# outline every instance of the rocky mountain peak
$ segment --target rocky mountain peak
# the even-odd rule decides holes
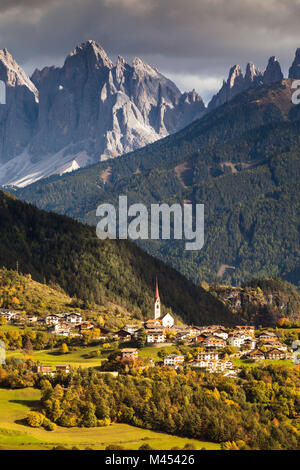
[[[253,85],[254,84],[258,84],[261,78],[262,74],[260,70],[251,62],[249,62],[246,67],[246,71],[244,79],[245,83],[245,87],[249,87]]]
[[[299,47],[296,51],[295,58],[289,70],[289,78],[294,79],[300,79],[300,49]]]
[[[237,64],[230,69],[227,84],[228,84],[230,88],[232,88],[237,85],[243,82],[244,77],[240,66]]]
[[[17,63],[13,58],[6,48],[0,50],[0,78],[6,85],[10,87],[25,86],[33,93],[38,102],[38,92],[35,86],[25,72]]]
[[[280,63],[279,65],[278,59],[274,56],[273,56],[269,58],[268,64],[263,76],[263,83],[268,84],[268,83],[272,83],[277,81],[281,81],[284,78],[282,73]]]
[[[194,103],[203,103],[202,97],[193,89],[193,90],[189,92],[185,92],[183,95],[183,100],[184,102],[189,104]]]
[[[110,58],[108,56],[105,50],[99,44],[92,40],[87,41],[80,44],[70,53],[65,62],[65,65],[69,63],[74,61],[74,58],[79,58],[85,61],[89,67],[105,67],[112,68],[114,65]]]
[[[131,66],[120,55],[115,66],[101,46],[94,41],[87,41],[78,45],[67,57],[62,67],[46,67],[33,73],[31,81],[20,69],[6,51],[2,51],[0,58],[0,74],[2,62],[8,64],[2,73],[12,69],[16,75],[9,79],[27,83],[28,87],[19,87],[28,91],[29,87],[40,97],[35,107],[28,105],[28,97],[17,94],[5,113],[0,114],[0,184],[14,184],[20,186],[25,186],[41,178],[56,173],[60,174],[135,150],[179,130],[204,114],[205,106],[200,96],[194,91],[183,95],[173,82],[165,77],[155,68],[136,56]]]
[[[134,57],[133,61],[132,62],[132,66],[136,74],[141,75],[156,76],[160,75],[159,74],[158,70],[142,60],[142,59],[138,57]]]

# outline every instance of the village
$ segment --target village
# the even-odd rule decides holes
[[[55,335],[68,338],[79,338],[86,332],[93,331],[98,334],[93,338],[100,344],[109,344],[117,341],[123,346],[129,346],[119,348],[119,361],[130,363],[143,362],[140,356],[142,346],[152,347],[155,352],[160,348],[164,350],[171,346],[177,346],[177,351],[169,354],[163,354],[161,360],[157,362],[150,359],[146,364],[155,367],[166,367],[176,369],[183,367],[188,367],[213,373],[220,373],[226,376],[235,377],[239,370],[234,364],[234,359],[241,359],[250,363],[267,360],[283,360],[292,358],[292,351],[288,349],[287,345],[280,341],[274,331],[263,331],[257,334],[254,326],[248,325],[227,328],[221,325],[195,326],[181,324],[177,325],[172,314],[168,313],[161,315],[161,304],[158,285],[156,280],[153,318],[142,322],[134,322],[126,324],[117,332],[104,327],[100,327],[93,322],[84,320],[81,313],[76,312],[55,314],[50,314],[42,319],[37,316],[26,317],[27,325],[44,327],[49,335]],[[0,310],[0,316],[8,325],[21,324],[24,320],[20,313],[9,310]],[[49,374],[53,373],[53,367],[48,365],[38,364],[34,366],[35,373]],[[70,372],[70,364],[56,364],[56,371]],[[193,354],[187,355],[180,352],[180,346],[189,346]]]

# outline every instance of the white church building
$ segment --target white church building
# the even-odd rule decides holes
[[[159,292],[157,278],[156,280],[156,286],[154,304],[154,320],[159,320],[161,324],[164,328],[172,328],[174,325],[174,320],[173,316],[169,313],[165,314],[166,315],[161,316],[161,306]]]

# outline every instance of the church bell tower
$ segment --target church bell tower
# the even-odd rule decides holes
[[[161,314],[160,305],[160,300],[158,286],[157,277],[156,279],[156,289],[155,293],[154,310],[154,318],[155,320],[160,318]]]

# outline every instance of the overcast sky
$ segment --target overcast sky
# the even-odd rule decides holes
[[[295,49],[300,46],[299,26],[300,16],[300,0],[120,0],[0,0],[0,48],[6,47],[29,74],[37,67],[62,63],[66,55],[79,43],[92,38],[100,43],[114,61],[119,54],[131,61],[134,56],[138,56],[156,67],[167,76],[175,81],[181,90],[188,90],[195,88],[206,99],[218,89],[230,66],[238,62],[244,70],[247,62],[252,61],[261,68],[264,69],[269,56],[276,55],[279,59],[285,74],[294,57]]]

